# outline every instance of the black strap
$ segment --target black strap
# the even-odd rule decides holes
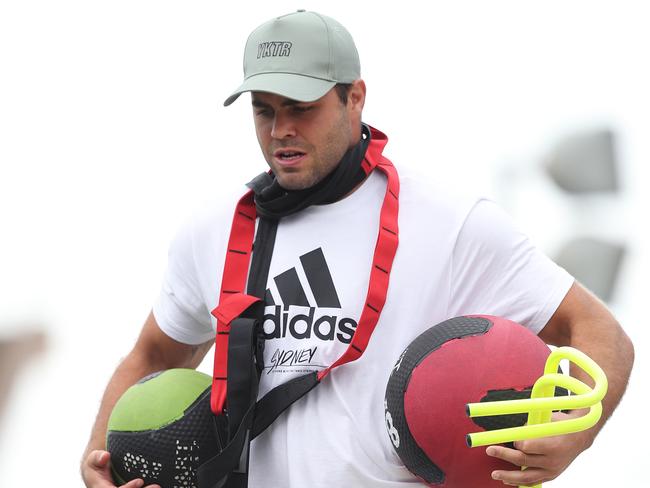
[[[246,410],[240,404],[231,408],[242,408],[243,415],[236,431],[225,448],[219,453],[199,467],[197,474],[198,486],[202,488],[247,488],[248,464],[250,441],[261,433],[276,420],[279,415],[291,405],[310,391],[319,384],[317,373],[313,372],[293,379],[276,387],[269,392],[257,403],[251,403]],[[231,331],[231,341],[240,342],[254,326],[250,319],[236,319],[231,330],[240,330],[235,337]],[[254,343],[253,334],[249,332],[248,362],[252,365],[252,358],[251,347]],[[245,392],[233,393],[229,387],[228,394],[228,405],[231,405],[231,397],[245,396]],[[243,352],[247,349],[238,345],[235,350]],[[229,412],[229,421],[233,417]],[[232,357],[229,353],[229,362]]]
[[[252,422],[255,409],[253,404],[243,417],[239,429],[235,432],[227,446],[219,453],[201,465],[197,471],[197,479],[199,488],[219,488],[247,486],[247,473],[238,472],[234,472],[239,466],[244,449],[250,440],[249,435],[250,430],[246,426]]]
[[[267,393],[262,399],[258,401],[255,407],[255,415],[251,433],[251,439],[256,437],[275,421],[278,416],[291,405],[314,388],[319,383],[317,373],[313,372],[295,378],[276,387]]]
[[[258,322],[254,319],[248,318],[239,318],[234,320],[231,327],[228,360],[228,372],[229,370],[227,397],[227,412],[229,433],[235,432],[242,423],[244,417],[251,404],[256,403],[258,387],[258,374],[253,360],[255,351]]]
[[[255,348],[255,360],[257,367],[258,378],[263,368],[263,355],[264,341],[262,328],[265,303],[265,297],[269,272],[279,221],[272,218],[260,217],[254,243],[247,288],[247,293],[261,299],[253,305],[241,316],[255,318],[260,323]],[[234,364],[235,369],[243,366],[240,365],[251,363],[250,359],[247,359],[248,363]],[[257,394],[256,390],[251,402],[255,402]]]
[[[252,427],[258,391],[259,376],[263,366],[262,352],[263,342],[261,325],[264,311],[264,296],[277,229],[278,221],[274,219],[260,218],[255,238],[247,288],[247,294],[263,299],[250,307],[238,318],[232,322],[228,349],[228,379],[226,408],[228,429],[228,442],[222,451],[201,465],[197,471],[197,479],[200,488],[246,488],[248,477],[248,462]]]
[[[271,218],[260,217],[253,246],[253,250],[247,288],[247,293],[262,299],[261,307],[263,312],[264,306],[263,301],[267,285],[268,275],[276,237],[278,224],[278,220]],[[245,311],[245,315],[249,315]]]

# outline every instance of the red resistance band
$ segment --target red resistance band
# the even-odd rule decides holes
[[[341,357],[327,368],[318,373],[318,381],[322,380],[333,368],[357,359],[363,354],[377,323],[386,300],[390,274],[398,243],[399,178],[396,169],[390,161],[381,154],[388,141],[387,136],[380,131],[371,127],[371,139],[361,166],[367,175],[376,167],[387,175],[387,186],[380,214],[379,230],[374,253],[368,289],[364,307],[351,343]],[[236,208],[231,229],[222,280],[219,304],[211,313],[217,320],[213,382],[211,394],[211,409],[216,416],[223,413],[227,390],[227,364],[230,323],[249,307],[260,299],[245,293],[250,261],[255,234],[256,210],[252,191],[248,191],[239,201]]]

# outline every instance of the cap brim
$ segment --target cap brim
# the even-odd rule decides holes
[[[312,102],[324,96],[329,90],[335,86],[337,82],[315,78],[299,74],[285,73],[262,73],[250,77],[244,81],[241,86],[224,101],[224,106],[228,106],[232,103],[244,92],[256,91],[272,93],[291,99],[303,102]]]

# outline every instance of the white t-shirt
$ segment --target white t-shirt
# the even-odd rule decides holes
[[[501,210],[488,199],[448,196],[420,176],[398,166],[401,188],[399,203],[399,247],[393,264],[386,304],[363,357],[335,369],[322,383],[286,411],[251,444],[249,487],[400,487],[421,482],[406,470],[392,447],[385,425],[383,397],[391,370],[406,346],[423,331],[446,319],[459,315],[486,314],[506,317],[539,332],[554,313],[573,282],[573,278],[534,247]],[[341,201],[328,205],[314,206],[280,221],[268,279],[266,317],[265,368],[261,378],[260,395],[295,376],[327,367],[345,351],[360,316],[365,299],[386,181],[385,176],[375,170],[359,189]],[[234,206],[242,192],[224,197],[223,203],[193,220],[177,236],[170,249],[169,264],[160,298],[154,306],[154,316],[163,331],[178,341],[195,345],[214,338],[216,324],[210,313],[217,303]]]

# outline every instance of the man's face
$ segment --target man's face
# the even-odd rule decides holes
[[[277,95],[263,92],[252,92],[252,101],[255,126],[258,140],[265,158],[283,188],[290,190],[306,189],[318,183],[334,169],[348,148],[356,144],[360,136],[360,108],[364,105],[351,97],[347,105],[342,104],[334,88],[316,102],[300,102]],[[365,85],[363,91],[365,96]]]

